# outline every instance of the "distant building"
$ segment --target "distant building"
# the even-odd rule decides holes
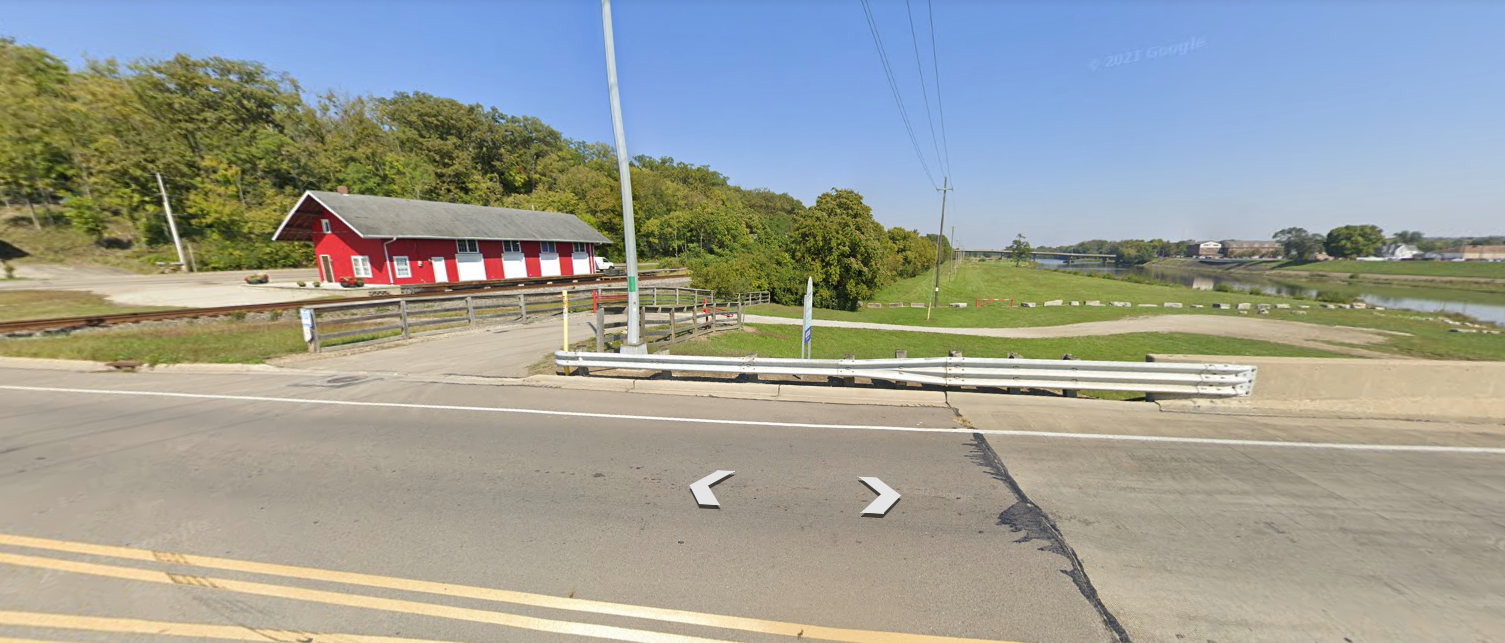
[[[611,242],[585,222],[570,214],[349,194],[343,188],[337,192],[306,191],[274,234],[275,241],[313,242],[321,282],[330,282],[349,276],[374,284],[418,284],[580,275],[596,272],[592,259],[596,246]]]
[[[1278,258],[1283,256],[1283,249],[1280,242],[1272,240],[1225,240],[1221,242],[1222,248],[1222,255],[1227,258]]]
[[[1382,247],[1377,254],[1377,257],[1388,260],[1409,260],[1417,257],[1421,254],[1418,248],[1411,245],[1399,243],[1391,243]]]
[[[1222,243],[1215,241],[1204,241],[1196,243],[1188,244],[1186,250],[1187,256],[1196,258],[1217,257],[1221,255],[1222,247]]]
[[[1459,254],[1461,259],[1468,261],[1505,261],[1505,245],[1494,245],[1490,246],[1480,245],[1472,245],[1470,246],[1464,246],[1456,250]]]

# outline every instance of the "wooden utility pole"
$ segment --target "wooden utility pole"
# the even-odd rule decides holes
[[[934,286],[932,304],[927,310],[927,321],[930,317],[930,311],[939,304],[939,286],[941,267],[944,260],[944,249],[941,244],[945,238],[945,210],[947,193],[954,188],[949,186],[949,177],[944,177],[943,182],[943,187],[936,189],[942,192],[942,199],[940,225],[936,242],[937,254],[935,269]]]

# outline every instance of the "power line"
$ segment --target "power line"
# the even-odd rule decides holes
[[[942,139],[942,146],[944,150],[944,166],[947,176],[951,173],[951,165],[949,157],[949,147],[946,136],[946,132],[943,103],[941,97],[941,87],[939,78],[938,61],[933,15],[933,5],[931,0],[927,0],[927,9],[931,40],[933,71],[933,77],[936,88],[937,100],[937,108],[940,115]]]
[[[905,0],[906,8],[906,15],[908,19],[914,53],[922,91],[922,95],[933,146],[938,162],[944,175],[949,176],[950,172],[947,163],[943,162],[943,157],[935,130],[935,122],[929,105],[928,92],[923,71],[922,60],[919,49],[910,0]],[[932,48],[934,52],[933,23],[931,27],[932,41]]]
[[[887,80],[895,100],[908,136],[925,173],[932,186],[936,187],[933,175],[922,151],[903,102],[899,86],[895,78],[870,5],[868,0],[860,0]]]

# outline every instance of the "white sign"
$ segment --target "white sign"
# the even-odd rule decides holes
[[[802,358],[811,358],[810,347],[812,336],[812,312],[813,290],[813,278],[807,276],[807,288],[803,302],[803,325],[801,354]]]
[[[303,335],[306,343],[313,341],[314,311],[309,308],[300,308],[300,316],[302,324]]]

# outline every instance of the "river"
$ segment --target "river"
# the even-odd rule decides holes
[[[1181,270],[1157,269],[1153,266],[1122,267],[1092,263],[1079,263],[1068,265],[1058,261],[1041,261],[1039,265],[1043,268],[1089,273],[1102,272],[1137,275],[1166,283],[1177,284],[1201,290],[1211,290],[1221,283],[1240,291],[1282,295],[1301,295],[1312,297],[1327,294],[1360,299],[1373,305],[1425,312],[1448,312],[1465,314],[1477,320],[1505,326],[1505,293],[1498,293],[1441,288],[1432,286],[1411,287],[1365,282],[1354,283],[1312,279],[1288,278],[1273,278],[1243,274],[1211,274]]]

